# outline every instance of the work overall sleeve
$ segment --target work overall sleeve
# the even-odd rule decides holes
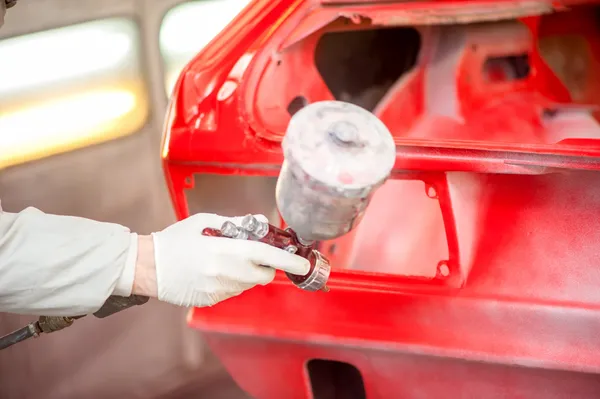
[[[83,218],[46,214],[36,208],[28,208],[19,213],[3,212],[0,206],[0,312],[54,316],[73,316],[91,313],[99,309],[110,295],[130,296],[132,288],[137,254],[137,236],[121,225],[99,222]]]

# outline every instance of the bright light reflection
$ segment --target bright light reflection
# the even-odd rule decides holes
[[[130,20],[104,20],[75,25],[0,41],[0,60],[7,60],[0,63],[0,76],[7,77],[0,80],[0,94],[4,95],[17,90],[22,91],[52,83],[75,79],[103,71],[115,69],[124,64],[133,54],[135,35],[135,25]]]
[[[114,135],[114,131],[122,135],[120,124],[125,123],[129,118],[138,105],[138,99],[134,92],[123,90],[89,92],[54,101],[34,107],[27,108],[0,116],[0,168],[7,165],[20,163],[30,159],[54,153],[58,149],[83,143],[91,144],[103,140],[97,136]]]

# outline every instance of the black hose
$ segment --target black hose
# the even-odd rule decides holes
[[[75,320],[85,317],[84,315],[70,317],[60,316],[40,316],[37,322],[33,322],[22,328],[0,338],[0,350],[4,349],[32,337],[36,337],[43,333],[50,333],[61,330],[72,325]],[[136,295],[128,297],[111,296],[105,303],[94,315],[99,318],[103,318],[133,306],[137,305],[141,305],[147,302],[150,298]]]
[[[38,335],[40,330],[36,327],[36,323],[32,323],[22,328],[4,336],[0,338],[0,350],[4,349],[27,339]]]

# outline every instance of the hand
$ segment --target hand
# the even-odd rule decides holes
[[[219,302],[242,293],[258,284],[265,285],[271,282],[275,275],[275,268],[294,274],[303,275],[308,273],[310,266],[306,259],[260,242],[227,238],[202,236],[202,230],[207,227],[219,228],[227,219],[238,225],[242,218],[228,218],[212,214],[196,214],[167,228],[163,231],[139,238],[138,257],[133,293],[159,298],[159,300],[182,306],[211,306]],[[256,216],[266,220],[263,215]]]

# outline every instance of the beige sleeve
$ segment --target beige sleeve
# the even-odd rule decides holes
[[[130,296],[134,276],[137,251],[137,236],[121,225],[99,222],[83,218],[46,214],[34,208],[28,208],[19,213],[2,212],[0,207],[0,312],[41,315],[58,315],[71,316],[91,313],[100,308],[111,294]]]

